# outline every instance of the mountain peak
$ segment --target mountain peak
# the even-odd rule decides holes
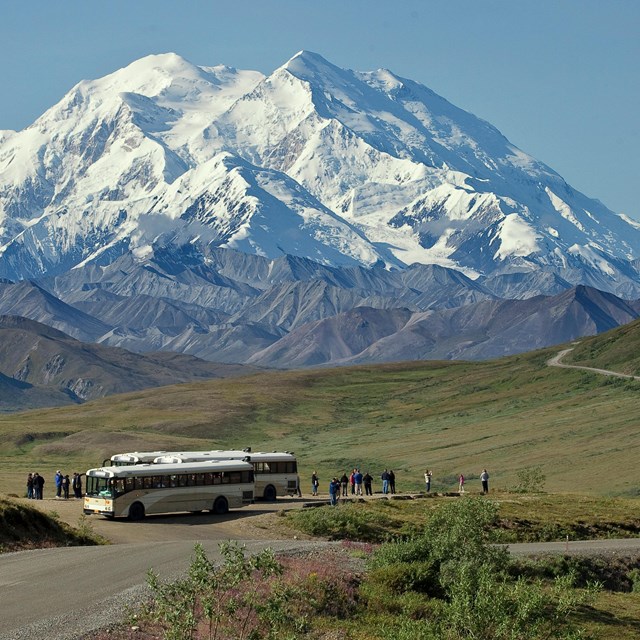
[[[640,228],[569,187],[558,174],[511,145],[496,128],[447,102],[420,84],[383,69],[365,72],[339,68],[317,53],[302,49],[270,76],[221,66],[197,66],[174,52],[149,55],[103,78],[81,83],[28,130],[0,136],[0,277],[19,279],[60,272],[86,262],[105,264],[126,252],[172,238],[207,246],[234,247],[272,259],[287,253],[328,265],[351,264],[439,264],[471,275],[552,270],[569,283],[587,283],[614,291],[623,286],[628,296],[640,288],[634,266],[626,268],[626,261],[640,258]]]
[[[106,94],[131,92],[150,97],[159,95],[175,82],[192,82],[205,76],[205,72],[199,67],[176,53],[168,52],[166,53],[148,55],[132,62],[127,66],[97,80],[85,81],[81,83],[85,90],[97,90]]]
[[[167,53],[152,54],[136,60],[131,63],[119,71],[114,72],[124,74],[135,73],[142,74],[155,72],[159,71],[167,73],[186,73],[198,67],[186,59],[175,52],[165,52]]]
[[[345,73],[344,70],[332,64],[319,54],[305,50],[301,50],[296,54],[281,67],[300,79],[312,82],[323,79],[329,76],[341,75]]]
[[[285,63],[284,67],[288,67],[298,65],[313,66],[322,65],[333,66],[324,57],[317,53],[307,50],[300,50]]]

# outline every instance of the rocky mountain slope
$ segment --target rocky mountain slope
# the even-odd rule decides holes
[[[571,341],[577,338],[602,332],[630,322],[638,317],[638,311],[630,304],[610,294],[580,286],[551,297],[540,296],[524,300],[488,300],[461,307],[413,313],[406,309],[385,310],[362,307],[297,328],[282,339],[251,357],[249,362],[272,367],[301,367],[313,365],[341,365],[404,360],[461,359],[474,360],[495,358]]]
[[[214,364],[194,357],[171,353],[135,354],[123,349],[94,344],[82,343],[51,327],[18,316],[0,316],[0,411],[10,411],[29,408],[77,403],[108,395],[183,382],[236,375],[253,371],[250,367]]]

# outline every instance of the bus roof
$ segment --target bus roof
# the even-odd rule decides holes
[[[112,455],[110,459],[113,462],[127,462],[134,463],[138,461],[152,462],[156,457],[170,453],[164,450],[158,451],[138,452],[131,452]]]
[[[266,462],[287,461],[296,460],[295,455],[290,452],[250,452],[234,450],[215,450],[211,451],[171,452],[154,458],[153,462],[157,464],[180,463],[203,460],[224,460],[243,459],[248,458],[252,462],[257,462],[261,461]]]
[[[196,473],[238,471],[253,470],[253,466],[248,462],[241,460],[235,459],[231,460],[214,460],[173,464],[164,464],[160,466],[156,464],[144,464],[115,467],[105,467],[87,470],[86,475],[94,477],[117,478],[154,475],[170,475],[176,473]]]

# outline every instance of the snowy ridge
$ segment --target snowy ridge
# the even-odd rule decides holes
[[[446,101],[426,87],[386,70],[359,72],[339,68],[317,54],[302,50],[270,75],[223,66],[197,66],[173,53],[148,56],[100,79],[82,81],[23,132],[0,131],[0,276],[15,280],[63,273],[73,267],[108,263],[131,250],[140,259],[153,255],[154,247],[189,244],[199,248],[226,247],[274,259],[284,255],[301,256],[325,265],[400,268],[413,263],[442,265],[475,278],[547,270],[570,283],[604,287],[611,291],[640,292],[633,260],[640,259],[640,225],[573,190],[556,172],[512,145],[495,127]]]

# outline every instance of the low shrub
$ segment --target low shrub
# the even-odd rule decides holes
[[[521,576],[531,579],[539,579],[550,580],[569,574],[573,576],[575,587],[585,588],[594,583],[600,583],[606,590],[622,592],[640,591],[640,559],[623,557],[613,558],[561,555],[553,555],[534,559],[523,559],[513,560],[509,569],[511,574],[515,577]],[[634,588],[634,584],[638,584],[638,589]]]
[[[410,591],[426,594],[442,598],[443,593],[439,583],[437,567],[431,559],[422,561],[399,562],[377,569],[373,569],[368,573],[367,581],[377,585],[389,594],[400,594]]]
[[[187,577],[163,583],[152,570],[148,575],[148,584],[152,593],[152,601],[143,612],[143,623],[152,626],[161,625],[166,640],[180,640],[237,638],[241,640],[262,640],[297,638],[306,633],[312,620],[323,616],[337,620],[349,617],[355,609],[358,579],[349,569],[339,566],[333,558],[322,554],[313,557],[276,559],[272,551],[265,550],[254,556],[246,557],[243,548],[236,544],[226,543],[219,546],[224,562],[215,567],[207,557],[202,546],[197,543]]]
[[[329,506],[293,511],[286,515],[293,527],[312,535],[334,539],[350,540],[368,542],[381,542],[389,537],[389,529],[396,525],[400,528],[392,516],[379,511],[375,512],[359,508],[358,504],[340,504],[333,507]]]

